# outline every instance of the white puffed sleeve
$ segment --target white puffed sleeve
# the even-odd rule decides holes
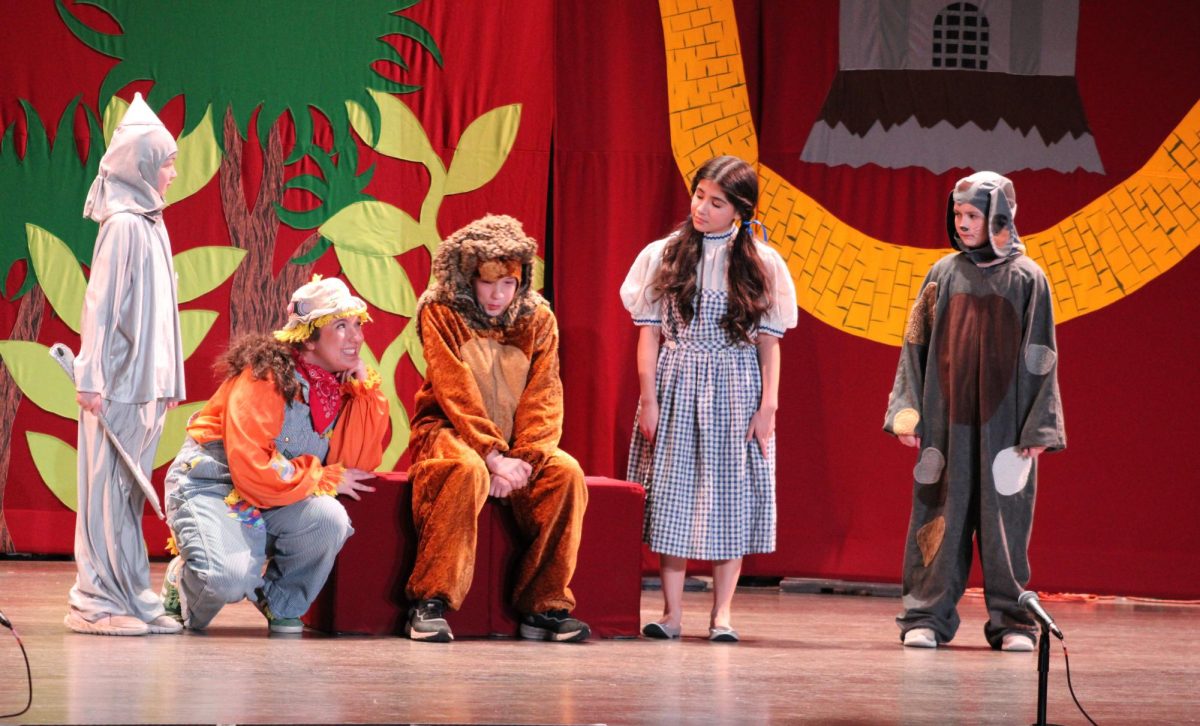
[[[765,244],[757,243],[757,250],[767,276],[767,280],[770,286],[770,304],[759,323],[758,331],[777,337],[782,337],[785,331],[795,327],[798,321],[797,299],[794,283],[785,262],[775,249]]]
[[[667,239],[662,239],[647,245],[639,254],[629,271],[620,289],[620,295],[624,306],[630,313],[635,324],[639,326],[657,326],[662,324],[662,300],[654,297],[652,286],[662,261],[663,252]]]

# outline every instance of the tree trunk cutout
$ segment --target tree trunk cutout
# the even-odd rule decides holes
[[[0,553],[10,554],[16,551],[4,514],[3,502],[11,456],[11,441],[15,414],[22,399],[22,393],[10,375],[6,366],[0,366]],[[36,341],[40,333],[45,305],[45,297],[40,286],[36,285],[22,299],[13,329],[9,340]]]
[[[232,246],[245,250],[247,254],[233,276],[230,298],[230,341],[248,333],[262,333],[281,328],[287,319],[286,306],[292,292],[309,279],[315,263],[300,265],[285,263],[277,276],[273,272],[276,239],[280,222],[275,210],[283,195],[283,152],[279,129],[283,115],[272,126],[263,159],[263,170],[257,199],[252,209],[247,204],[241,177],[244,141],[238,132],[231,110],[226,110],[223,129],[225,155],[220,166],[219,177],[222,204]],[[299,246],[292,257],[304,254],[317,243],[320,234],[314,233]]]

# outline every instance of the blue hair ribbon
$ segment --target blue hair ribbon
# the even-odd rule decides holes
[[[756,218],[742,222],[742,227],[748,231],[753,239],[754,235],[754,227],[757,226],[761,232],[762,236],[761,238],[764,244],[769,243],[767,230],[764,224],[757,218]]]

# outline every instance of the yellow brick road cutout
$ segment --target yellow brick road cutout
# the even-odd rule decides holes
[[[797,288],[799,308],[837,329],[882,343],[900,346],[906,315],[928,268],[949,251],[917,248],[877,240],[844,223],[773,170],[758,162],[757,134],[752,121],[732,0],[659,0],[665,42],[672,151],[685,181],[708,159],[721,154],[734,154],[755,165],[760,176],[760,216],[771,233],[771,243],[787,262]],[[1023,236],[1029,255],[1045,269],[1054,291],[1056,321],[1062,322],[1100,309],[1127,296],[1183,260],[1200,242],[1200,108],[1197,102],[1141,170],[1051,228]]]

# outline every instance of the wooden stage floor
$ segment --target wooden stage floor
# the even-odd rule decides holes
[[[70,562],[0,560],[0,608],[17,627],[33,664],[34,698],[30,712],[0,723],[234,723],[257,722],[608,723],[1028,724],[1036,720],[1036,655],[992,652],[982,639],[983,599],[969,595],[962,603],[963,626],[953,645],[932,651],[901,648],[892,619],[900,605],[892,598],[782,593],[773,588],[742,588],[735,602],[735,624],[745,639],[739,645],[710,644],[705,638],[709,595],[686,593],[685,637],[679,641],[615,640],[566,645],[505,640],[466,640],[444,645],[414,643],[403,638],[329,637],[313,634],[268,637],[263,619],[247,602],[226,608],[207,632],[127,638],[77,635],[61,625],[74,567]],[[1200,606],[1112,602],[1047,604],[1067,635],[1076,694],[1098,724],[1200,723]],[[15,639],[0,629],[0,714],[18,710],[26,703],[25,670]],[[1052,649],[1048,720],[1066,725],[1087,723],[1069,698],[1061,646]],[[642,617],[653,618],[659,610],[659,594],[644,592]],[[165,564],[153,563],[153,574],[160,578]]]

